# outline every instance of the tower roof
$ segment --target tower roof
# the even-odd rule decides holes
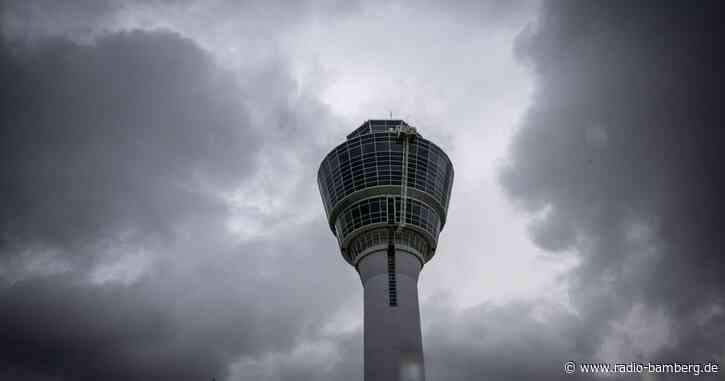
[[[401,126],[410,127],[404,120],[396,119],[372,119],[365,122],[351,133],[347,135],[347,140],[358,136],[378,132],[385,132],[390,129],[395,128]]]

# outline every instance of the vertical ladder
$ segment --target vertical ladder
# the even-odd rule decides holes
[[[406,223],[405,220],[407,208],[408,169],[409,165],[409,143],[412,138],[417,135],[416,128],[408,126],[401,123],[396,129],[398,139],[402,141],[403,149],[401,187],[401,203],[400,218],[398,224],[398,231],[402,230]]]
[[[393,307],[397,307],[398,303],[397,296],[397,283],[396,274],[395,251],[395,246],[392,237],[394,233],[392,230],[390,233],[391,237],[389,242],[387,254],[387,262],[388,284],[388,298],[389,306]]]

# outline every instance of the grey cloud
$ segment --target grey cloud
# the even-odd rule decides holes
[[[2,21],[2,32],[6,35],[39,35],[46,36],[55,34],[60,30],[67,33],[80,34],[87,33],[90,29],[100,27],[104,18],[115,11],[122,9],[122,3],[102,0],[96,1],[91,0],[83,1],[65,2],[61,5],[51,1],[5,1],[0,12],[0,21]]]
[[[332,380],[361,378],[361,332],[328,333],[328,324],[362,295],[355,272],[344,264],[322,218],[301,218],[318,201],[313,170],[336,137],[324,135],[336,122],[321,102],[297,88],[283,58],[267,66],[264,72],[242,73],[242,83],[188,39],[164,32],[129,32],[106,35],[83,45],[59,39],[4,40],[0,52],[2,123],[0,227],[0,308],[0,331],[9,344],[0,349],[0,378],[40,380],[77,379],[207,379]],[[721,211],[722,176],[718,170],[721,119],[715,11],[683,5],[676,9],[644,4],[546,2],[539,23],[521,34],[516,52],[536,72],[537,88],[529,113],[511,148],[511,165],[502,172],[502,183],[515,202],[536,215],[529,230],[535,243],[555,256],[575,255],[582,263],[566,278],[574,311],[540,301],[474,307],[461,311],[432,300],[423,313],[428,378],[432,380],[507,379],[560,379],[562,360],[591,358],[607,347],[616,355],[704,361],[723,356],[723,325]],[[222,196],[253,184],[290,207],[285,213],[264,213],[262,206],[244,204],[239,224],[260,225],[263,235],[242,240],[227,231],[226,221],[236,216]],[[139,249],[151,261],[129,282],[92,280],[97,269]],[[281,28],[319,11],[312,5],[289,9],[252,4],[258,13],[220,2],[219,12],[275,19]],[[627,327],[616,329],[622,321],[644,322],[661,315],[657,329],[670,330],[664,347],[632,346]],[[462,7],[467,21],[511,17],[522,4],[489,3]],[[106,16],[118,11],[116,7],[75,5],[67,19],[72,30],[81,17],[102,30]],[[68,28],[43,21],[55,6],[28,2],[38,9],[28,28],[48,28],[53,36]],[[426,12],[444,8],[430,3]]]
[[[541,248],[551,251],[560,251],[568,249],[575,244],[576,232],[575,228],[571,225],[570,220],[566,217],[554,215],[553,212],[545,212],[543,216],[535,219],[529,224],[529,232],[532,240]]]
[[[673,340],[652,358],[709,361],[723,356],[722,313],[711,314],[695,325],[694,316],[725,304],[723,276],[724,269],[722,230],[724,173],[719,169],[723,142],[722,123],[722,74],[714,67],[719,60],[720,24],[709,5],[644,2],[621,3],[547,2],[537,26],[526,30],[519,39],[518,53],[536,71],[538,87],[531,108],[511,147],[512,164],[502,172],[502,182],[512,197],[527,211],[546,212],[547,218],[534,223],[531,236],[542,248],[554,251],[571,246],[583,261],[569,276],[573,304],[604,341],[609,330],[601,328],[620,320],[637,305],[664,312],[671,321]]]
[[[337,279],[331,267],[340,264],[316,254],[332,250],[310,244],[292,246],[261,242],[240,245],[226,245],[211,241],[199,246],[187,241],[181,245],[187,248],[174,250],[175,258],[158,266],[149,274],[131,285],[109,284],[93,285],[77,274],[27,278],[0,289],[0,303],[6,312],[0,319],[5,345],[0,349],[3,377],[22,375],[27,379],[130,380],[174,379],[187,380],[226,378],[229,365],[241,358],[263,358],[272,353],[285,353],[302,341],[314,340],[330,313],[334,313],[344,299],[354,294],[354,279]],[[305,237],[313,237],[323,224],[317,223],[299,229]],[[279,368],[268,371],[272,375],[300,369],[278,364]],[[334,275],[325,278],[317,276],[305,266],[315,267]],[[327,282],[351,286],[330,289]],[[298,258],[280,257],[278,253],[287,253]],[[278,282],[279,278],[290,279],[288,283]]]
[[[723,183],[718,153],[724,137],[718,126],[724,120],[717,102],[722,98],[721,77],[711,66],[719,61],[716,11],[707,7],[695,8],[684,4],[669,8],[659,3],[615,3],[547,2],[537,24],[524,29],[517,40],[516,53],[535,73],[537,85],[532,104],[510,148],[510,164],[501,171],[501,182],[515,204],[532,215],[529,231],[533,242],[553,257],[574,256],[580,263],[562,279],[568,287],[572,309],[547,301],[539,301],[477,306],[458,311],[453,308],[426,306],[428,324],[424,329],[428,378],[450,380],[561,379],[563,361],[714,361],[722,364],[725,350],[722,273],[724,269],[721,214]],[[580,374],[570,378],[592,379]],[[429,303],[440,305],[442,297]]]
[[[489,0],[487,1],[458,1],[454,6],[444,1],[428,1],[423,3],[434,12],[441,12],[451,14],[457,19],[480,27],[493,29],[506,24],[516,19],[520,18],[526,8],[533,7],[538,3],[532,0],[517,0],[511,1]],[[402,5],[406,2],[400,2]]]
[[[2,50],[3,111],[2,200],[0,223],[5,251],[23,243],[72,246],[110,236],[120,231],[129,231],[145,237],[172,233],[173,224],[185,218],[219,212],[221,205],[206,193],[204,187],[215,190],[231,188],[253,170],[258,137],[249,125],[247,113],[230,74],[214,68],[210,58],[191,42],[170,34],[135,32],[104,37],[91,46],[81,46],[61,41],[43,41],[32,47],[6,42]]]
[[[356,289],[354,272],[336,271],[343,261],[320,253],[335,253],[335,243],[321,218],[293,222],[283,237],[239,239],[227,230],[226,221],[234,215],[224,196],[245,188],[259,173],[259,158],[277,166],[277,175],[297,167],[286,168],[287,161],[306,167],[309,161],[320,156],[317,132],[305,127],[315,122],[321,130],[332,121],[323,107],[307,96],[291,96],[294,83],[288,77],[283,64],[270,66],[258,82],[240,83],[232,73],[219,68],[207,53],[190,41],[169,32],[134,32],[107,35],[85,46],[63,40],[5,41],[0,50],[2,89],[2,198],[0,224],[2,228],[0,304],[5,312],[0,320],[6,345],[1,347],[3,378],[139,380],[162,379],[195,380],[227,377],[228,366],[240,358],[255,358],[283,351],[321,330],[326,321]],[[147,260],[129,281],[119,281],[112,275],[93,278],[98,270],[137,252]],[[295,209],[274,219],[245,215],[242,223],[280,223],[294,216]],[[263,149],[269,137],[282,150],[306,141],[302,149],[281,151],[286,161]],[[277,118],[261,118],[269,123],[260,126],[251,121],[251,106]],[[288,173],[277,187],[296,186],[304,174]],[[305,188],[289,197],[293,206],[311,195]],[[133,266],[121,263],[118,272],[131,271]],[[330,290],[329,283],[342,285]]]
[[[172,376],[182,379],[205,377],[201,371],[218,367],[209,356],[192,356],[170,350],[162,346],[174,339],[175,323],[159,309],[163,307],[155,302],[154,297],[140,285],[129,288],[99,287],[85,287],[65,277],[50,277],[33,281],[22,281],[1,290],[0,298],[4,311],[2,328],[4,340],[1,363],[4,371],[0,373],[4,379],[18,377],[30,380],[56,377],[60,379],[147,379],[141,376]],[[175,367],[174,363],[182,359],[196,362],[195,366]],[[197,371],[188,374],[190,369]]]
[[[504,380],[517,379],[556,380],[561,379],[563,362],[567,360],[578,360],[579,353],[588,350],[594,343],[586,335],[584,322],[560,307],[550,308],[544,318],[536,319],[537,311],[544,304],[523,302],[514,302],[501,306],[484,304],[459,312],[444,308],[427,329],[429,333],[425,338],[428,378],[435,380]]]
[[[174,27],[174,16],[181,18],[191,16],[186,22],[218,26],[222,24],[254,37],[245,41],[258,49],[264,46],[253,43],[260,39],[266,44],[272,44],[282,31],[287,31],[314,17],[335,17],[347,15],[359,9],[360,3],[356,1],[341,2],[334,0],[289,2],[283,1],[238,1],[156,0],[151,1],[135,0],[74,0],[61,3],[43,0],[6,0],[0,10],[1,32],[12,37],[32,40],[61,36],[75,41],[90,42],[98,36],[109,32],[164,27]]]

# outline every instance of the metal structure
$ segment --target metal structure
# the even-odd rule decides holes
[[[422,268],[434,255],[439,234],[445,223],[453,178],[453,166],[446,154],[437,146],[420,135],[415,128],[400,120],[368,120],[347,136],[347,140],[331,151],[322,162],[318,174],[318,183],[330,227],[337,239],[344,259],[357,269],[364,287],[364,372],[366,381],[424,380],[424,368],[417,287],[418,276]]]

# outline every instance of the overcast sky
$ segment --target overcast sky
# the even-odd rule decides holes
[[[457,170],[449,214],[435,257],[423,270],[419,287],[428,380],[561,380],[563,361],[684,361],[725,363],[725,223],[725,188],[720,16],[716,2],[473,1],[469,2],[323,1],[63,1],[3,1],[0,14],[0,380],[362,380],[362,287],[354,269],[344,262],[325,220],[315,178],[321,158],[366,118],[403,118],[448,152]]]

